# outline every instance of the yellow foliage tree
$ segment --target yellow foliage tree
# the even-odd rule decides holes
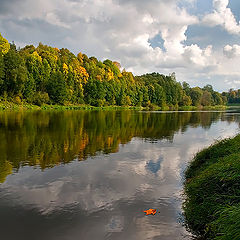
[[[0,34],[0,53],[2,53],[4,55],[9,51],[10,47],[10,45],[6,39],[2,37],[1,32]]]
[[[41,62],[42,62],[42,58],[41,57],[37,52],[38,51],[34,51],[32,54],[33,59],[38,61]]]
[[[63,66],[63,72],[66,77],[67,73],[68,75],[69,69],[66,63],[64,63]]]
[[[89,75],[84,67],[80,66],[78,66],[75,70],[74,68],[74,72],[78,81],[81,83],[86,83],[89,77]]]
[[[77,57],[79,61],[80,64],[83,65],[83,55],[80,51],[80,53],[78,53]]]
[[[105,70],[106,74],[106,80],[109,81],[113,80],[114,78],[114,74],[111,70],[111,69],[108,68],[106,72]]]

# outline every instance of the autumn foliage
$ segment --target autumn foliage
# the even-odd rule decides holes
[[[178,109],[179,106],[199,106],[222,105],[226,103],[227,98],[214,90],[209,84],[203,88],[196,87],[192,88],[186,83],[182,84],[176,81],[175,72],[167,76],[157,73],[147,74],[140,76],[136,76],[122,68],[120,63],[116,61],[113,62],[108,59],[101,61],[94,57],[89,57],[81,52],[76,55],[64,48],[60,49],[51,47],[40,43],[37,47],[29,45],[18,50],[14,44],[9,44],[7,40],[0,35],[0,101],[15,101],[16,98],[19,105],[22,102],[40,105],[45,104],[60,104],[64,105],[75,104],[87,104],[97,106],[117,105],[122,106],[143,106],[151,109],[155,106],[159,106],[163,109]]]

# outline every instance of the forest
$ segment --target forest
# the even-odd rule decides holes
[[[48,46],[41,43],[36,47],[29,45],[17,49],[15,43],[9,43],[0,33],[0,102],[9,101],[17,104],[28,103],[40,106],[44,104],[56,104],[60,105],[83,104],[94,106],[137,106],[150,107],[157,106],[163,109],[177,109],[182,106],[207,106],[226,105],[227,102],[240,102],[240,91],[231,90],[221,94],[213,89],[212,85],[207,85],[202,88],[198,87],[192,87],[186,82],[181,83],[176,81],[175,72],[167,76],[157,73],[145,74],[141,76],[135,76],[121,67],[120,63],[109,60],[100,61],[94,57],[89,57],[81,52],[75,55],[65,48],[59,49]]]

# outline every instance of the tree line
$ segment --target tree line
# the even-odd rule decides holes
[[[228,100],[228,95],[219,93],[213,90],[212,85],[206,85],[204,88],[196,87],[191,88],[186,82],[181,83],[177,81],[174,73],[167,76],[157,73],[146,74],[141,76],[134,76],[131,72],[127,72],[124,68],[121,72],[120,64],[107,59],[103,62],[94,57],[90,57],[81,53],[75,55],[65,48],[60,49],[41,44],[40,42],[37,48],[32,45],[28,45],[18,50],[13,42],[11,45],[0,33],[0,100],[18,103],[29,103],[38,105],[47,104],[58,104],[62,105],[75,104],[88,104],[94,106],[107,106],[111,105],[126,106],[143,106],[148,107],[156,105],[164,109],[176,109],[180,106],[204,106],[225,105]]]
[[[231,88],[228,92],[223,92],[222,95],[227,97],[228,101],[228,103],[233,104],[239,104],[240,102],[240,89],[236,90],[235,90]]]

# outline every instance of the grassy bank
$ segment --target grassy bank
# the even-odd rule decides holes
[[[234,106],[240,107],[240,103],[229,103],[226,105],[231,107]]]
[[[177,110],[184,111],[191,111],[206,110],[204,111],[213,110],[226,110],[228,107],[224,105],[218,105],[214,106],[198,106],[200,107],[192,106],[187,106],[179,107],[179,109]]]
[[[98,107],[87,105],[45,105],[39,106],[31,104],[18,104],[7,102],[1,103],[0,101],[0,110],[112,110],[125,109],[140,110],[144,109],[141,107],[125,106],[127,107],[121,106],[110,106]]]
[[[148,110],[161,111],[187,111],[208,110],[224,110],[228,108],[225,106],[209,106],[203,107],[187,106],[177,107],[177,108],[166,106],[162,108],[158,106],[154,105],[146,106],[148,107],[127,106],[108,106],[98,107],[87,105],[45,105],[39,106],[31,104],[25,103],[18,104],[10,102],[5,102],[7,101],[1,102],[0,100],[0,110],[118,110],[122,109],[141,110],[145,110],[150,111]]]
[[[186,199],[184,205],[185,218],[187,227],[197,236],[201,236],[205,239],[218,240],[240,240],[240,135],[239,135],[232,139],[223,140],[198,153],[184,175],[186,175],[185,187]]]

